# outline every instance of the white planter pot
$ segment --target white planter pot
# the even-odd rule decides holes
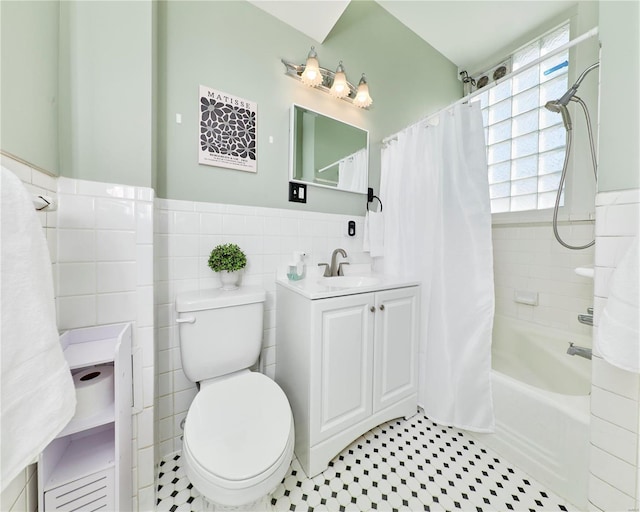
[[[220,273],[220,278],[222,285],[222,290],[234,290],[238,288],[238,282],[240,278],[240,271],[235,271],[231,272],[223,270]]]

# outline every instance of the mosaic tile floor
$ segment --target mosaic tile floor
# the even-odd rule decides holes
[[[326,471],[309,480],[296,459],[282,482],[273,493],[271,503],[274,511],[336,512],[353,511],[470,511],[474,512],[501,511],[560,511],[577,510],[573,506],[538,483],[469,436],[453,428],[439,426],[421,414],[407,420],[394,420],[373,429],[358,439],[337,456]],[[161,461],[157,483],[157,512],[201,512],[203,508],[202,498],[187,480],[178,454]]]

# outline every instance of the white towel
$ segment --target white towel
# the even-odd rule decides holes
[[[363,237],[363,252],[369,252],[371,257],[380,257],[384,255],[384,219],[381,211],[377,212],[367,211],[364,222]]]
[[[638,240],[637,236],[612,274],[610,282],[609,296],[602,313],[598,329],[597,344],[600,352],[604,359],[611,364],[620,368],[631,372],[640,373],[640,288],[639,261],[640,257]]]
[[[45,237],[30,196],[18,178],[2,167],[0,186],[1,274],[1,336],[0,340],[1,362],[0,425],[1,481],[2,491],[29,464],[66,425],[74,414],[76,402],[73,380],[60,344],[56,321],[51,261]]]

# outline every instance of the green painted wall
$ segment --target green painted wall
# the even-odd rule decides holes
[[[211,2],[160,2],[158,15],[159,137],[157,195],[168,198],[300,209],[361,215],[367,203],[362,195],[314,187],[308,187],[308,204],[288,203],[289,116],[291,104],[296,103],[369,130],[370,134],[370,184],[378,191],[380,174],[380,142],[383,137],[458,99],[462,91],[455,66],[371,0],[352,2],[323,44],[319,44],[247,2],[229,1]],[[199,125],[198,88],[201,84],[256,102],[258,106],[258,170],[256,174],[197,164]],[[285,76],[281,58],[302,63],[311,45],[315,45],[321,66],[334,69],[342,59],[349,80],[356,85],[362,72],[366,73],[374,102],[372,110],[364,111],[301,84]],[[176,123],[176,114],[182,114],[182,124]]]
[[[4,0],[0,3],[1,33],[1,113],[0,146],[2,150],[54,174],[58,173],[59,164],[58,151],[58,31],[59,1],[12,1]]]
[[[153,181],[154,137],[154,26],[153,1],[83,1],[61,2],[60,75],[60,150],[61,174],[73,178],[141,186],[151,186]]]
[[[640,99],[638,94],[640,79],[640,4],[636,1],[601,1],[599,5],[601,52],[601,83],[599,177],[598,188],[599,192],[636,188],[640,188],[640,153],[638,141],[640,140]]]

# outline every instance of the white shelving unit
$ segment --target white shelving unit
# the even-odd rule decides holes
[[[39,510],[45,512],[63,510],[114,510],[123,511],[131,509],[131,422],[132,388],[131,339],[131,324],[115,324],[67,331],[59,338],[71,371],[104,364],[114,364],[114,402],[90,417],[73,419],[39,456],[38,470]]]

